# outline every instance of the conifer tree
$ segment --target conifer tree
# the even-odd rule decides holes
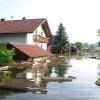
[[[65,28],[61,22],[60,24],[57,31],[55,36],[53,40],[53,44],[52,53],[57,54],[66,54],[68,51],[69,46],[67,45],[69,45],[67,33],[66,34]]]

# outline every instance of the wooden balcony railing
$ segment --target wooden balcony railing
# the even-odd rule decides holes
[[[34,42],[43,43],[48,43],[48,38],[38,35],[37,36],[35,35],[33,36],[33,40]]]

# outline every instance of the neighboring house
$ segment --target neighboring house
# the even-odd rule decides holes
[[[5,19],[1,19],[0,24],[0,42],[2,42],[9,43],[8,47],[9,49],[13,49],[14,48],[15,53],[14,57],[15,61],[16,59],[23,60],[28,60],[29,58],[33,58],[42,57],[50,55],[50,53],[48,51],[50,50],[50,46],[48,42],[49,39],[52,38],[52,34],[49,27],[48,23],[46,19],[27,19],[23,18],[22,20],[10,20],[6,21]]]
[[[90,58],[93,58],[100,59],[100,47],[96,47],[91,50],[90,49],[91,52],[91,54]]]
[[[100,52],[100,47],[96,47],[91,51],[96,52]]]
[[[5,19],[1,19],[0,24],[0,42],[13,43],[31,44],[35,45],[36,44],[42,48],[46,50],[48,50],[47,47],[48,39],[52,37],[52,36],[48,23],[46,19],[27,19],[23,18],[22,20],[10,20],[6,21]]]

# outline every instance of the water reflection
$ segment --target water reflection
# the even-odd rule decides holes
[[[64,64],[68,65],[69,63],[69,58],[65,56],[59,56],[55,55],[57,56],[52,56],[50,60],[51,61],[50,64],[54,67],[58,66],[59,65]]]
[[[54,56],[50,59],[50,63],[45,63],[47,62],[41,63],[36,64],[38,65],[32,65],[32,66],[28,68],[24,67],[25,68],[20,68],[14,67],[9,69],[11,79],[2,79],[0,83],[4,83],[1,85],[7,86],[20,87],[22,88],[27,87],[31,89],[34,88],[46,89],[47,83],[49,83],[44,80],[43,81],[43,77],[65,77],[65,74],[67,74],[69,63],[69,59],[63,56],[62,57],[60,56],[61,57],[55,56]],[[40,91],[44,93],[44,90],[38,90]],[[35,92],[36,91],[32,92],[35,93]],[[47,93],[46,90],[45,93]]]
[[[67,74],[68,68],[69,67],[59,65],[55,67],[53,67],[52,72],[50,76],[53,77],[65,77],[65,74]]]
[[[7,76],[3,75],[6,73],[4,72],[0,73],[0,77],[2,75],[3,76],[0,82],[1,87],[2,86],[6,86],[11,87],[9,86],[19,88],[25,88],[26,87],[31,89],[32,88],[41,88],[39,87],[45,88],[46,86],[46,82],[42,82],[44,81],[42,79],[47,69],[47,67],[45,65],[41,64],[43,66],[37,66],[36,68],[36,66],[33,68],[34,67],[30,68],[22,68],[24,69],[16,68],[11,68],[9,69],[10,73],[10,78],[8,79],[9,74],[8,76],[6,75]]]
[[[68,94],[69,98],[72,97],[72,93],[75,96],[74,94],[77,93],[76,96],[79,92],[80,95],[80,90],[82,94],[82,88],[85,91],[84,94],[89,88],[91,92],[91,87],[94,86],[93,89],[96,87],[94,84],[96,80],[97,76],[97,72],[98,70],[97,66],[99,62],[99,60],[93,59],[88,58],[87,54],[84,58],[84,56],[80,56],[76,55],[77,56],[71,56],[70,59],[67,57],[62,56],[58,57],[59,56],[53,56],[50,63],[41,63],[37,65],[35,65],[30,68],[16,69],[10,70],[12,79],[4,81],[4,84],[10,86],[14,86],[27,87],[33,90],[31,91],[33,94],[38,93],[45,94],[49,95],[51,93],[55,93],[55,94],[61,91],[63,92],[62,95],[66,92]],[[42,79],[45,77],[67,77],[69,75],[75,76],[78,78],[72,82],[66,83],[68,82],[49,82]],[[12,94],[8,94],[4,93],[6,97],[6,95],[10,95]],[[99,73],[98,73],[99,78],[100,77],[100,73]],[[100,72],[100,68],[99,66],[99,71]],[[72,63],[72,67],[70,66]],[[3,97],[2,93],[1,94]],[[38,97],[37,94],[36,96]],[[85,89],[86,87],[86,91]],[[89,91],[88,93],[90,93]]]
[[[100,77],[100,64],[98,64],[98,74],[97,72],[99,79]]]
[[[7,95],[10,95],[14,92],[9,91],[5,91],[3,90],[1,91],[0,92],[0,100],[4,99],[4,97],[5,99]]]
[[[71,67],[69,58],[64,56],[53,56],[51,59],[51,63],[50,63],[52,67],[50,77],[65,77],[65,75],[66,75],[69,68]]]

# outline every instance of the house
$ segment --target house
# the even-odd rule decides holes
[[[94,47],[94,48],[90,50],[91,54],[92,55],[88,58],[91,58],[100,59],[100,47]]]
[[[41,19],[43,18],[39,19],[27,19],[23,18],[22,20],[10,20],[6,21],[5,19],[1,19],[0,24],[0,42],[13,43],[31,44],[35,45],[36,44],[42,48],[46,50],[47,50],[47,47],[48,39],[52,37],[52,34],[49,27],[47,20],[45,18]]]
[[[96,52],[100,52],[100,47],[96,47],[91,51]]]
[[[9,20],[1,19],[0,24],[0,42],[10,43],[10,48],[13,48],[17,50],[16,54],[22,54],[18,56],[21,56],[17,58],[21,59],[25,57],[25,59],[32,57],[36,57],[45,56],[49,55],[50,53],[46,51],[49,51],[49,48],[48,41],[51,37],[52,39],[52,34],[48,24],[47,19],[43,18],[39,19],[25,19],[25,17],[21,20]],[[15,57],[16,58],[18,55]]]

